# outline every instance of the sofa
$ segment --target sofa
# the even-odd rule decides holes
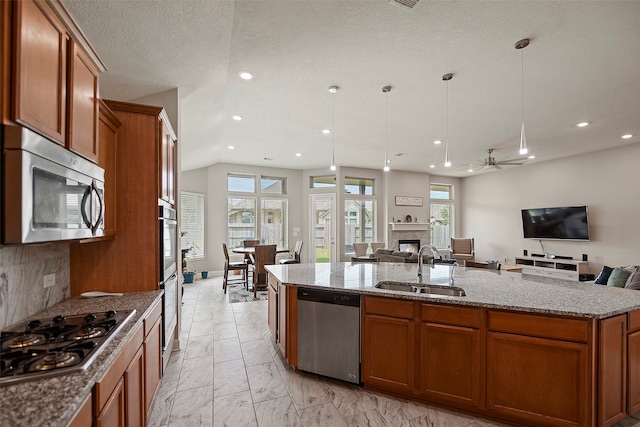
[[[385,262],[408,263],[418,263],[418,254],[414,252],[408,251],[399,251],[385,248],[381,248],[376,250],[373,256],[378,262]],[[431,263],[434,258],[433,254],[429,252],[425,252],[423,255],[423,263]],[[441,260],[441,258],[436,258],[437,261]]]
[[[605,265],[596,278],[594,282],[596,284],[629,289],[640,290],[640,266],[633,265],[617,267],[613,268]]]

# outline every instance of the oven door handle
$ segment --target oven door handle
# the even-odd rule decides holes
[[[80,209],[82,217],[84,224],[87,228],[92,229],[92,226],[90,216],[91,216],[90,209],[91,209],[90,202],[87,208],[87,201],[89,201],[91,197],[91,194],[93,190],[93,182],[86,188],[82,198],[81,205],[81,209]]]

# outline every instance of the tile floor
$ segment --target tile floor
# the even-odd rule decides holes
[[[147,426],[306,426],[400,426],[413,427],[468,426],[485,427],[506,425],[364,390],[356,386],[307,374],[297,373],[283,363],[267,328],[267,301],[261,301],[230,304],[222,290],[222,279],[218,277],[197,281],[193,284],[185,285],[181,337],[184,349],[173,353],[166,371]],[[617,424],[618,427],[640,426],[640,414],[636,414],[637,418],[630,417]]]

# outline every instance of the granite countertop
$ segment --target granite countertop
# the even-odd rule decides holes
[[[133,334],[134,327],[148,315],[150,309],[161,297],[163,291],[151,291],[126,293],[121,297],[108,297],[92,298],[72,297],[42,311],[26,320],[40,318],[50,318],[60,314],[71,315],[112,310],[120,311],[127,310],[137,310],[132,317],[101,351],[87,369],[81,372],[66,374],[53,377],[0,386],[0,426],[18,426],[61,427],[66,426],[75,414],[86,397],[90,394],[95,383],[110,367]]]
[[[324,264],[295,264],[267,266],[266,269],[285,285],[294,285],[397,298],[431,301],[453,304],[557,315],[602,319],[640,308],[640,291],[536,276],[504,271],[460,267],[456,267],[454,273],[454,286],[463,288],[467,295],[462,297],[441,296],[376,289],[375,284],[381,281],[396,281],[417,283],[417,265],[401,263],[328,263]],[[423,271],[423,283],[448,286],[451,266],[442,264],[425,265]]]

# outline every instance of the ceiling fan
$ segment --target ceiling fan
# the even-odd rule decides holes
[[[523,158],[508,160],[496,161],[496,158],[492,156],[494,149],[487,149],[488,157],[486,157],[481,165],[484,168],[492,167],[496,169],[501,169],[501,166],[511,166],[524,165],[520,161],[527,159]]]

